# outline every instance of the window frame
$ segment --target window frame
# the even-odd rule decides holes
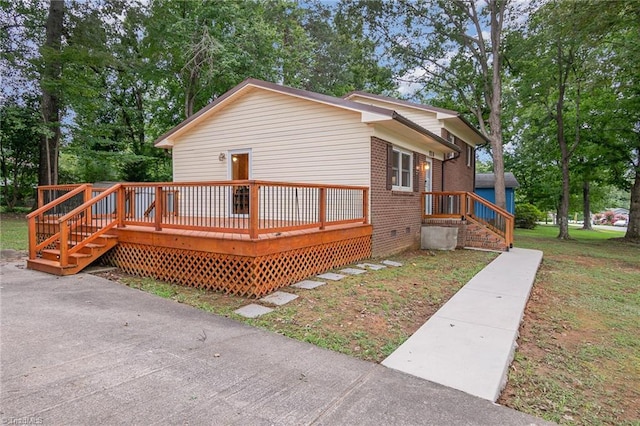
[[[474,151],[472,146],[468,145],[466,145],[467,147],[466,151],[467,158],[466,163],[467,167],[471,168],[473,165],[472,159],[474,156]]]
[[[414,177],[413,175],[414,153],[410,151],[394,146],[392,148],[392,158],[391,162],[392,172],[392,185],[391,189],[394,191],[400,191],[413,192],[413,181]],[[406,185],[402,185],[402,175],[405,170],[408,172],[408,181]],[[403,156],[408,156],[408,169],[402,169]],[[394,164],[394,158],[396,153],[398,153],[398,160],[397,164]],[[393,181],[396,176],[396,169],[398,173],[397,176],[400,183],[396,182],[394,183]]]

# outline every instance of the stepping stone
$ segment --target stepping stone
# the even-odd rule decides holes
[[[325,273],[320,275],[319,275],[316,277],[323,279],[325,279],[333,281],[338,281],[346,277],[344,275],[333,273]]]
[[[339,271],[340,273],[351,275],[357,275],[361,274],[366,273],[366,271],[362,269],[348,268],[344,269]]]
[[[262,315],[269,313],[273,311],[273,309],[256,304],[251,304],[240,308],[234,311],[235,313],[247,318],[256,318]]]
[[[305,280],[303,281],[302,281],[292,285],[292,287],[304,289],[313,289],[315,288],[327,284],[324,282],[315,281],[309,280]]]
[[[403,266],[403,264],[399,262],[389,260],[385,260],[381,262],[381,263],[387,266],[398,267],[399,267]]]
[[[362,263],[364,264],[357,264],[356,266],[360,268],[373,270],[375,271],[380,270],[386,268],[386,266],[385,265],[366,263]]]
[[[280,291],[277,291],[273,293],[260,299],[260,301],[271,304],[279,306],[283,305],[299,297],[298,295]]]

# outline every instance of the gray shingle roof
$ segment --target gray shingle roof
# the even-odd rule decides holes
[[[476,176],[476,181],[475,188],[493,188],[495,184],[495,173],[477,173]],[[505,172],[505,188],[516,188],[520,186],[516,179],[512,172]]]

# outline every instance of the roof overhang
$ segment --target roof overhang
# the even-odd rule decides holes
[[[459,112],[442,108],[406,101],[384,96],[371,94],[366,92],[354,91],[344,96],[344,99],[352,100],[350,99],[360,98],[376,100],[388,103],[392,105],[397,105],[418,110],[435,113],[438,120],[453,122],[462,127],[466,127],[470,132],[476,136],[476,140],[481,140],[475,144],[485,144],[491,141],[483,134],[463,116]]]

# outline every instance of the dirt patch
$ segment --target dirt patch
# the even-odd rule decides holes
[[[9,249],[0,250],[0,262],[6,263],[18,261],[22,260],[26,260],[28,257],[28,252],[24,251]]]

